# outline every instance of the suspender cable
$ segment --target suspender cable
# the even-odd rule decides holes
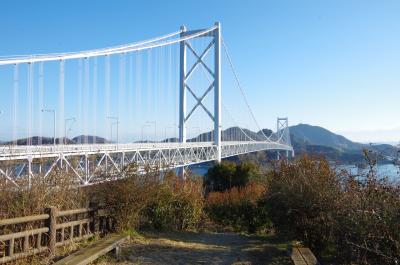
[[[78,116],[79,132],[82,132],[82,127],[83,121],[82,123],[83,115],[82,117],[83,109],[82,107],[83,103],[83,98],[82,94],[83,86],[82,84],[83,80],[83,62],[81,58],[78,61],[78,83],[77,85],[78,89],[77,93],[78,97]]]
[[[128,58],[129,62],[128,73],[128,102],[127,106],[128,108],[127,112],[129,116],[128,123],[131,125],[133,125],[135,120],[134,118],[133,107],[134,102],[133,95],[133,75],[134,71],[133,66],[133,58],[134,54],[132,53],[130,53]],[[129,131],[131,131],[131,126],[129,126]]]
[[[125,96],[126,76],[126,54],[124,53],[119,55],[119,79],[118,100],[118,116],[119,120],[118,121],[120,124],[117,125],[117,129],[118,128],[124,129],[121,125],[125,125],[120,121],[123,121],[123,115],[125,112],[125,101],[126,97]],[[121,131],[123,130],[118,130]]]
[[[19,87],[19,65],[17,64],[14,65],[13,84],[13,120],[12,137],[13,137],[12,141],[16,141],[17,140],[17,136],[16,132],[17,130],[18,116],[18,107]]]
[[[146,113],[152,117],[151,115],[153,114],[151,106],[152,94],[152,77],[151,73],[152,69],[152,49],[150,49],[149,51],[148,49],[147,60],[147,84],[146,95],[147,99],[146,104]],[[147,121],[150,121],[149,116],[147,116]]]
[[[40,62],[39,69],[39,100],[38,104],[39,104],[38,108],[39,116],[39,143],[37,144],[42,145],[43,127],[43,112],[40,110],[44,109],[44,63],[42,62]]]
[[[32,141],[31,137],[32,131],[32,111],[33,101],[32,103],[33,97],[33,85],[34,64],[32,63],[28,63],[28,86],[27,97],[28,101],[27,114],[27,145],[32,145]]]
[[[63,135],[63,137],[67,136],[63,134],[64,130],[63,125],[64,127],[64,122],[63,122],[65,117],[64,116],[64,85],[65,73],[64,60],[60,60],[60,67],[59,72],[60,70],[59,83],[59,100],[58,107],[59,105],[58,116],[59,114],[58,120],[60,125],[58,126],[59,130],[58,135]],[[64,143],[66,141],[65,139]]]
[[[105,111],[106,115],[104,117],[105,121],[104,122],[105,126],[105,130],[104,135],[108,135],[107,139],[112,140],[110,137],[112,136],[109,133],[110,129],[108,120],[107,119],[110,115],[110,56],[106,54],[105,59],[105,105]]]
[[[90,63],[89,58],[85,58],[84,61],[84,96],[83,94],[84,99],[84,103],[83,107],[84,111],[84,121],[83,119],[84,125],[84,135],[85,143],[88,143],[88,113],[87,109],[89,105],[89,95],[90,85],[89,87],[90,81]]]
[[[98,93],[97,95],[98,87],[98,62],[97,57],[94,57],[93,62],[93,95],[92,99],[93,105],[93,128],[94,136],[97,136],[97,107]]]
[[[141,77],[142,73],[141,69],[142,67],[141,55],[140,52],[135,52],[136,60],[136,69],[135,74],[136,78],[135,83],[135,87],[136,109],[135,107],[136,112],[135,113],[137,118],[136,120],[136,124],[139,124],[139,121],[143,122],[143,119],[140,120],[139,117],[138,112],[139,114],[142,108],[142,95],[141,91],[143,86],[142,85],[142,81]],[[136,126],[138,130],[137,133],[137,139],[139,139],[140,131],[140,126]]]

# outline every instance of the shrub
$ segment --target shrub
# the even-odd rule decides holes
[[[336,222],[335,216],[340,190],[339,180],[327,161],[322,159],[318,160],[312,160],[302,156],[296,163],[289,164],[281,161],[279,169],[271,172],[268,177],[269,181],[269,192],[266,200],[266,204],[272,220],[278,230],[294,232],[297,237],[302,239],[305,243],[313,248],[318,250],[323,244],[331,241],[335,232]]]
[[[152,195],[152,197],[142,211],[142,222],[141,226],[144,228],[158,230],[184,230],[196,228],[200,221],[202,214],[203,204],[202,187],[202,183],[200,179],[196,179],[188,178],[184,180],[179,179],[175,174],[170,172],[165,176],[164,181],[157,186],[157,188]]]
[[[145,229],[164,230],[168,229],[175,230],[182,230],[194,228],[198,224],[202,211],[203,204],[202,191],[202,183],[198,180],[188,179],[184,181],[180,180],[174,173],[168,172],[164,177],[163,181],[159,181],[159,173],[153,172],[140,176],[132,175],[124,179],[104,183],[93,187],[92,194],[92,198],[98,202],[105,205],[115,219],[117,224],[117,229],[122,230],[136,229],[141,228]]]
[[[92,186],[88,191],[91,195],[91,200],[99,204],[104,205],[116,222],[118,231],[124,230],[135,229],[138,227],[139,223],[140,212],[145,208],[157,188],[157,182],[151,178],[147,179],[141,176],[131,175],[132,176],[122,179],[103,183]]]
[[[260,179],[260,175],[258,166],[254,163],[249,161],[244,161],[238,164],[233,162],[227,161],[223,161],[210,168],[205,176],[205,185],[208,191],[225,191],[234,187],[244,187],[250,181],[252,181]]]
[[[36,178],[32,179],[31,188],[27,189],[23,188],[17,188],[14,184],[4,181],[0,182],[0,188],[1,192],[0,201],[0,219],[9,218],[40,214],[44,212],[45,208],[52,206],[56,207],[61,210],[79,208],[83,206],[86,206],[87,198],[85,191],[74,184],[72,178],[71,178],[62,172],[56,172],[56,171],[45,178]],[[27,185],[27,183],[21,183],[22,187]]]
[[[282,161],[277,169],[268,174],[269,184],[269,189],[265,199],[267,210],[276,228],[281,231],[288,231],[313,249],[316,253],[334,258],[335,262],[355,262],[365,264],[394,264],[400,259],[400,187],[393,186],[384,179],[378,179],[374,171],[369,172],[368,176],[358,179],[344,172],[339,173],[324,159],[311,159],[304,156],[289,165]]]
[[[266,190],[265,186],[254,182],[240,188],[235,187],[223,192],[212,192],[208,194],[205,207],[207,213],[211,220],[218,224],[231,227],[234,231],[244,231],[250,233],[254,233],[259,230],[268,228],[270,225],[265,209],[259,200],[264,195]]]

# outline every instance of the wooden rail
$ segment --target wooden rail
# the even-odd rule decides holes
[[[319,265],[319,264],[316,258],[309,248],[293,246],[290,250],[290,256],[292,260],[295,265]]]
[[[111,230],[114,224],[112,218],[108,216],[106,211],[97,207],[93,207],[59,211],[56,207],[47,208],[44,214],[0,220],[0,264],[42,253],[47,252],[48,255],[53,256],[56,254],[56,247],[65,245],[86,239],[98,233],[103,233]]]
[[[57,262],[53,265],[85,265],[96,260],[96,259],[109,252],[115,250],[116,255],[118,260],[120,253],[120,245],[129,237],[122,235],[114,234],[110,234],[88,246]]]

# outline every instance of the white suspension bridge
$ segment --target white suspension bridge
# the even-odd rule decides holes
[[[179,31],[145,41],[108,48],[76,52],[7,57],[0,57],[0,122],[4,138],[9,137],[11,141],[4,141],[0,147],[0,180],[17,186],[30,185],[34,179],[40,177],[45,179],[57,172],[67,172],[81,186],[124,176],[124,169],[131,164],[139,172],[144,172],[146,168],[182,168],[191,165],[264,150],[284,151],[293,155],[287,118],[278,118],[276,132],[269,132],[261,128],[248,101],[245,91],[240,82],[227,47],[222,38],[220,22],[212,27],[198,30],[188,30],[183,25]],[[222,51],[226,57],[233,79],[229,92],[233,94],[233,86],[237,87],[238,96],[234,100],[234,108],[229,110],[222,102]],[[257,129],[256,133],[239,126],[235,121],[238,115],[246,115],[245,120],[252,122]],[[82,135],[73,144],[67,137],[71,132]],[[222,109],[227,120],[231,119],[231,128],[222,125]],[[242,98],[246,112],[239,108],[238,98]],[[154,137],[144,131],[154,126]],[[52,137],[43,137],[46,132],[53,132]],[[109,141],[102,140],[97,134],[103,134]],[[164,137],[159,137],[162,126],[164,130]]]

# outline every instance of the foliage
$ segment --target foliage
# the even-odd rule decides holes
[[[205,177],[205,185],[208,191],[225,191],[234,187],[243,187],[252,180],[260,179],[260,171],[258,167],[255,163],[248,161],[244,161],[240,163],[236,163],[228,161],[222,161],[222,162],[209,169]]]
[[[197,180],[188,179],[184,181],[179,179],[174,173],[168,172],[164,177],[163,182],[158,179],[159,173],[154,173],[141,176],[132,175],[124,179],[105,183],[98,185],[92,189],[92,197],[100,203],[105,205],[115,219],[119,230],[139,229],[139,228],[159,230],[183,230],[196,227],[201,217],[203,205],[202,190],[202,183]]]
[[[170,173],[165,176],[164,181],[158,185],[156,190],[154,190],[149,201],[143,209],[141,213],[142,217],[141,227],[144,228],[158,230],[184,230],[196,228],[202,216],[203,208],[202,183],[200,179],[193,179],[189,178],[185,180],[178,179],[175,174]]]
[[[89,191],[91,200],[100,205],[104,205],[116,221],[118,230],[128,230],[132,228],[138,228],[140,213],[151,199],[151,194],[153,194],[157,187],[156,181],[150,180],[140,176],[134,176],[134,175],[123,179],[102,183],[94,186]]]
[[[334,258],[335,262],[347,263],[356,262],[360,264],[392,264],[398,261],[400,257],[400,187],[393,186],[384,179],[379,179],[373,170],[361,178],[357,178],[344,172],[336,172],[325,159],[311,159],[304,156],[294,162],[289,164],[282,161],[277,169],[268,174],[269,189],[265,199],[267,210],[276,228],[281,231],[289,231],[320,255],[328,255]]]
[[[86,205],[87,197],[83,189],[77,187],[72,183],[71,179],[61,172],[55,172],[44,178],[38,178],[32,179],[31,186],[29,189],[24,189],[16,187],[13,183],[5,181],[0,182],[0,188],[1,192],[0,201],[0,218],[9,218],[40,214],[44,212],[45,208],[52,206],[56,207],[61,210],[79,208]],[[29,184],[20,182],[19,184],[23,187]]]
[[[259,183],[252,182],[243,187],[234,187],[228,190],[221,192],[212,192],[208,194],[206,201],[205,209],[210,219],[216,223],[221,225],[230,227],[237,231],[244,231],[250,233],[254,233],[265,228],[269,228],[270,224],[265,208],[259,200],[266,193],[266,187]]]

